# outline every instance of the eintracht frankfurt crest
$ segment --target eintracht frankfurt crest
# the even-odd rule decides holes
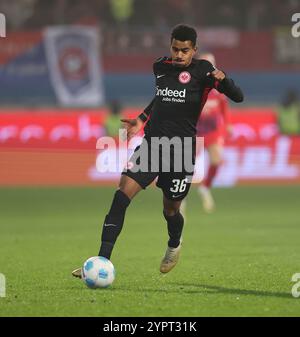
[[[191,74],[189,72],[185,71],[184,71],[180,73],[179,76],[179,81],[184,84],[186,84],[190,82],[191,78]]]

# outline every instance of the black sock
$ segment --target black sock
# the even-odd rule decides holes
[[[184,223],[184,219],[179,210],[175,215],[171,216],[167,216],[164,212],[164,216],[167,221],[168,232],[169,236],[168,246],[173,248],[177,248],[179,245]]]
[[[101,245],[98,255],[110,259],[113,248],[116,241],[122,229],[126,210],[130,203],[130,198],[120,190],[115,193],[109,213],[106,215],[103,226],[102,230]]]

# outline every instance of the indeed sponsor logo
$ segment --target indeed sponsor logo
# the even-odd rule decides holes
[[[174,90],[170,89],[167,87],[163,89],[160,89],[157,85],[156,90],[156,96],[163,96],[162,101],[166,102],[185,103],[186,91],[186,89],[182,90]]]
[[[160,89],[157,85],[156,90],[156,96],[171,97],[176,97],[185,98],[186,96],[186,89],[180,91],[178,90],[174,90],[170,89],[167,87],[163,89]]]

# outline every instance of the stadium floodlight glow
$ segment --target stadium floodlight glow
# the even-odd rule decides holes
[[[6,36],[6,18],[4,14],[2,13],[0,13],[0,36],[1,38],[5,38]]]
[[[296,22],[292,27],[291,32],[292,36],[296,38],[299,38],[300,36],[300,13],[294,13],[292,16],[291,20],[292,22]]]

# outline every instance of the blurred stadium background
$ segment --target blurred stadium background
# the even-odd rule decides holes
[[[0,269],[7,277],[9,299],[2,308],[2,314],[35,315],[63,314],[142,315],[228,315],[238,314],[263,315],[300,315],[295,302],[290,302],[290,277],[294,273],[299,259],[299,223],[298,210],[300,174],[300,39],[292,36],[292,15],[300,11],[300,0],[227,0],[0,0],[0,12],[6,17],[6,37],[0,37],[0,208],[1,217]],[[82,291],[82,285],[70,283],[70,270],[97,251],[99,227],[111,200],[119,175],[100,173],[96,171],[96,140],[107,133],[106,122],[112,110],[120,111],[123,116],[137,116],[154,96],[152,64],[156,58],[168,54],[170,29],[180,21],[198,27],[198,49],[215,53],[218,67],[228,73],[244,91],[245,101],[238,105],[231,104],[233,135],[226,143],[222,168],[218,172],[215,185],[220,187],[240,185],[233,189],[216,190],[217,212],[211,217],[199,217],[201,210],[195,190],[191,190],[191,202],[186,235],[188,243],[185,248],[186,259],[179,274],[174,271],[172,284],[152,278],[167,238],[161,236],[163,221],[160,210],[145,218],[151,204],[155,210],[161,207],[160,191],[152,189],[139,198],[128,213],[128,223],[115,260],[122,283],[112,294],[105,292],[106,306],[94,307],[95,295]],[[172,300],[172,308],[166,300],[160,309],[157,305],[164,294],[161,287],[175,297],[179,283],[184,296]],[[195,253],[200,245],[201,263],[194,267]],[[143,240],[145,233],[154,246],[145,247]],[[192,275],[190,284],[182,282],[184,275]],[[80,308],[74,308],[73,298],[80,299]],[[200,291],[197,283],[200,278],[206,286]],[[19,270],[16,278],[14,269],[17,263]],[[122,295],[131,290],[130,299]],[[132,305],[133,297],[139,302]]]
[[[185,0],[146,1],[136,0],[56,0],[52,1],[42,0],[0,0],[0,10],[6,17],[7,36],[0,39],[0,146],[1,152],[0,185],[78,184],[101,183],[115,178],[108,175],[97,175],[92,168],[95,162],[95,140],[105,133],[104,123],[111,103],[117,101],[124,115],[136,116],[151,99],[154,93],[152,70],[152,62],[159,56],[168,54],[170,29],[177,23],[186,22],[197,27],[199,50],[214,52],[218,66],[232,76],[245,92],[244,105],[232,106],[234,129],[234,134],[227,144],[223,166],[216,181],[216,185],[232,185],[248,181],[273,182],[300,182],[299,159],[299,125],[290,130],[280,130],[277,114],[290,90],[299,95],[300,89],[300,39],[291,36],[292,14],[300,11],[299,0],[283,1],[277,0],[253,1]]]

